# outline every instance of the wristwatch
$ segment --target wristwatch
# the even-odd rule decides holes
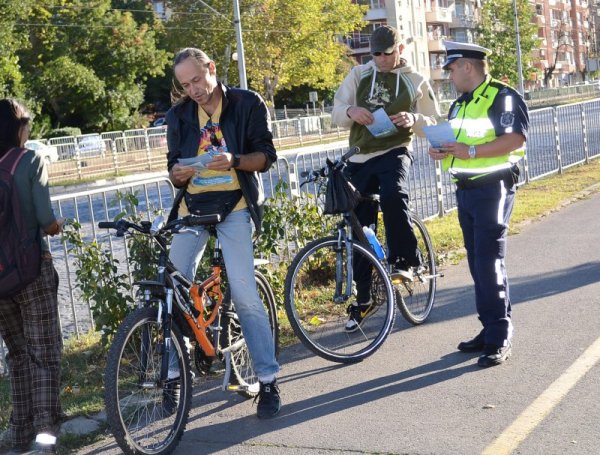
[[[469,158],[472,159],[476,157],[476,149],[474,145],[470,145],[468,151]]]
[[[235,169],[239,167],[240,163],[240,157],[242,157],[238,154],[234,154],[233,157],[233,161],[231,167],[231,168]]]

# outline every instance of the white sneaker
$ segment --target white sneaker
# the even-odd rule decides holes
[[[347,311],[349,315],[349,320],[346,322],[345,329],[346,332],[353,332],[357,330],[360,326],[369,316],[373,314],[376,308],[374,303],[371,298],[367,303],[361,304],[354,303],[349,305]]]

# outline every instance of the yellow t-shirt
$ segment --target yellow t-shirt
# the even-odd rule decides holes
[[[210,117],[200,106],[198,109],[198,117],[201,134],[197,155],[200,156],[208,153],[214,155],[220,153],[229,152],[219,124],[220,117],[222,109],[222,101],[220,101],[214,113]],[[195,194],[214,191],[240,190],[240,186],[236,172],[233,168],[228,171],[218,171],[206,169],[199,169],[190,180],[187,187],[187,191],[191,194]],[[232,211],[235,211],[248,207],[243,196]],[[183,199],[179,211],[180,217],[189,214],[187,207]]]

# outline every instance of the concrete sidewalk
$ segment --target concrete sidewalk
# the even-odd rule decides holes
[[[378,352],[359,364],[344,366],[330,363],[310,354],[301,344],[282,350],[280,384],[284,406],[279,417],[269,421],[258,421],[252,402],[220,390],[218,380],[196,386],[189,425],[175,454],[263,454],[267,455],[334,454],[480,454],[499,437],[491,453],[498,455],[506,453],[555,455],[600,453],[597,424],[600,420],[599,394],[600,374],[597,351],[600,319],[600,195],[594,194],[523,228],[522,232],[509,238],[508,262],[515,329],[513,356],[506,364],[486,370],[476,367],[476,355],[461,354],[454,349],[460,340],[476,335],[480,327],[474,309],[472,284],[465,261],[444,270],[445,277],[439,280],[437,301],[429,321],[420,327],[412,327],[398,316],[393,333]],[[116,454],[121,452],[109,435],[105,440],[81,449],[79,454]],[[538,397],[542,398],[519,427],[521,434],[502,434]],[[588,349],[584,368],[575,361]],[[569,382],[562,379],[567,368]],[[555,391],[548,399],[545,390]]]

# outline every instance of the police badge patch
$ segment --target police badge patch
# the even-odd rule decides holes
[[[500,122],[501,126],[505,128],[513,126],[515,118],[515,116],[513,112],[503,112],[500,118]]]

